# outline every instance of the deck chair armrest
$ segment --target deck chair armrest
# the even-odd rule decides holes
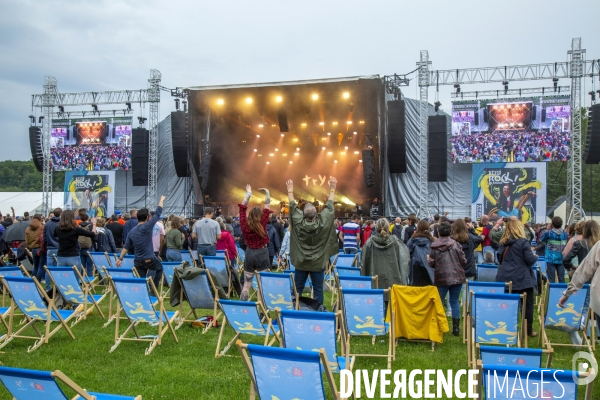
[[[82,388],[73,381],[63,373],[59,369],[51,373],[52,376],[58,379],[64,383],[70,388],[77,393],[78,396],[86,400],[94,400],[96,396],[91,396],[86,390]]]

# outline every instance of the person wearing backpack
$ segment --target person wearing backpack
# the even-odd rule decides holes
[[[106,222],[105,218],[101,217],[97,219],[96,226],[97,235],[96,238],[96,251],[99,252],[117,253],[116,244],[112,233],[109,229],[105,227]]]
[[[95,235],[92,236],[79,236],[78,240],[80,248],[80,261],[83,268],[86,272],[88,277],[93,277],[93,262],[88,252],[94,251],[94,247]],[[87,213],[85,209],[80,209],[78,212],[81,221],[78,226],[80,228],[92,232],[93,228],[94,228]]]

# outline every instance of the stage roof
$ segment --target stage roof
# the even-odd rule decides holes
[[[182,88],[189,90],[223,90],[228,89],[251,88],[262,87],[285,86],[310,85],[314,84],[346,82],[364,80],[381,80],[380,75],[366,75],[364,76],[345,77],[337,78],[326,78],[322,79],[300,80],[294,81],[272,82],[254,83],[238,84],[203,86],[193,86]]]

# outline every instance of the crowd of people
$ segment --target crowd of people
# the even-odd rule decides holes
[[[93,171],[128,170],[131,168],[131,147],[115,145],[77,145],[73,146],[58,147],[51,149],[52,162],[52,166],[55,171],[65,171],[69,170],[82,171],[88,170]]]
[[[551,132],[543,130],[535,131],[511,131],[499,130],[489,133],[475,133],[452,136],[452,159],[454,163],[471,163],[488,162],[493,163],[506,162],[569,161],[570,132]]]
[[[565,282],[565,270],[572,278],[561,302],[587,282],[592,285],[590,305],[594,311],[600,311],[599,282],[596,260],[600,260],[600,225],[594,221],[582,221],[564,228],[560,217],[554,217],[549,224],[524,224],[516,217],[502,218],[492,221],[484,214],[479,221],[472,221],[469,217],[450,219],[448,213],[421,220],[414,214],[391,221],[382,217],[365,220],[356,214],[347,221],[336,220],[333,204],[337,182],[332,176],[329,181],[330,195],[321,211],[308,201],[299,206],[294,197],[294,183],[290,180],[286,182],[289,200],[289,219],[272,214],[270,192],[265,188],[258,189],[265,197],[256,202],[262,206],[249,207],[250,199],[254,196],[251,186],[247,186],[236,217],[216,217],[212,207],[205,207],[203,218],[190,219],[175,215],[163,216],[163,195],[156,210],[141,209],[112,215],[109,219],[89,217],[84,209],[72,210],[55,209],[47,218],[37,214],[17,222],[28,225],[16,258],[30,256],[33,267],[32,275],[50,287],[50,282],[43,269],[43,265],[79,265],[83,274],[91,275],[93,271],[89,251],[99,251],[119,254],[118,267],[126,254],[133,254],[135,267],[141,276],[150,276],[158,286],[162,276],[162,261],[182,261],[182,250],[189,250],[194,258],[216,255],[217,250],[224,250],[233,267],[239,252],[244,251],[243,270],[240,275],[232,266],[233,288],[241,300],[248,300],[254,273],[269,270],[288,261],[294,265],[296,291],[301,294],[309,278],[312,283],[313,297],[324,310],[323,285],[325,271],[330,258],[341,250],[347,254],[360,254],[359,263],[362,275],[379,277],[377,287],[386,289],[394,285],[435,286],[444,302],[448,316],[452,316],[454,336],[460,334],[460,297],[465,281],[477,279],[479,264],[501,264],[496,280],[500,282],[512,282],[512,293],[527,294],[524,309],[528,335],[537,336],[532,327],[534,291],[541,289],[532,268],[540,256],[545,257],[547,268],[546,280]],[[16,217],[9,215],[0,219],[0,249],[4,253],[15,243],[5,243],[1,235]],[[576,331],[570,334],[573,343],[582,343]]]

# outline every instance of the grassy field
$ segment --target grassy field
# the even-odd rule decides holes
[[[235,346],[231,349],[226,357],[215,359],[214,355],[219,329],[214,329],[203,335],[200,330],[186,324],[176,331],[180,343],[175,342],[170,334],[164,336],[163,343],[148,356],[143,355],[147,344],[141,343],[123,342],[112,354],[108,352],[114,342],[114,323],[106,328],[102,327],[104,322],[96,311],[89,318],[73,328],[76,340],[72,340],[64,330],[55,335],[49,342],[31,354],[27,354],[27,348],[34,342],[27,340],[14,340],[3,349],[0,359],[5,366],[45,370],[60,370],[84,388],[94,391],[126,395],[143,395],[143,399],[239,399],[248,398],[250,379]],[[429,369],[454,370],[467,368],[466,346],[461,340],[446,332],[443,343],[438,345],[433,353],[428,343],[399,342],[396,351],[397,357],[391,369]],[[552,363],[553,368],[571,369],[571,359],[576,350],[560,348],[555,351]],[[365,369],[386,368],[386,360],[382,358],[358,358],[354,368]],[[369,352],[373,350],[369,338],[359,338],[352,341],[353,352]],[[551,337],[564,343],[568,342],[568,335],[560,332],[551,332]],[[377,342],[375,351],[386,352],[387,343]],[[600,399],[600,383],[596,382],[593,399]],[[10,399],[8,392],[1,386],[0,399]],[[226,335],[227,341],[233,337],[233,330],[227,328]],[[104,311],[108,310],[108,298],[101,304]],[[537,347],[537,340],[529,342],[529,347]],[[141,333],[151,334],[151,329],[142,329]],[[258,338],[254,343],[262,344]],[[325,303],[330,303],[327,296]]]

